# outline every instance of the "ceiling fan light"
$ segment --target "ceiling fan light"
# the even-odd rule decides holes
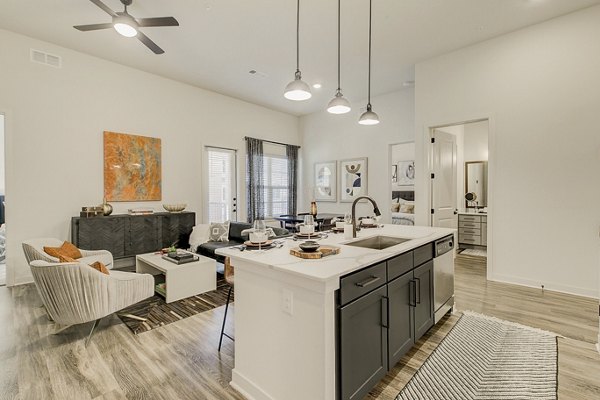
[[[286,87],[284,93],[284,97],[290,100],[299,101],[307,100],[312,97],[309,85],[303,81],[302,82],[300,71],[297,71],[294,81],[290,82]]]
[[[343,95],[339,89],[335,96],[328,104],[327,111],[333,114],[343,114],[348,113],[351,109],[350,103],[347,99],[343,97]]]
[[[374,112],[372,111],[370,103],[367,107],[367,111],[362,114],[359,119],[359,124],[364,125],[375,125],[379,123],[380,121],[378,115]]]
[[[119,16],[113,19],[113,26],[116,31],[120,34],[125,37],[135,37],[138,33],[137,29],[137,25],[133,18],[129,17],[127,13]]]

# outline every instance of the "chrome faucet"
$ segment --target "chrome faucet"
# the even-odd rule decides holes
[[[355,209],[357,202],[363,199],[369,200],[373,205],[374,209],[373,210],[376,216],[380,216],[381,214],[379,210],[376,202],[371,198],[367,196],[361,196],[357,198],[353,201],[352,208],[352,214],[353,238],[357,237],[356,233],[358,229],[357,228],[355,213]]]

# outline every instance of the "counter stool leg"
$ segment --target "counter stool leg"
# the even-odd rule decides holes
[[[218,351],[220,352],[222,344],[223,336],[227,336],[229,338],[233,340],[230,336],[225,333],[224,332],[228,310],[229,305],[231,296],[231,291],[232,293],[233,286],[230,286],[228,293],[224,315],[223,320],[219,343],[218,347]]]

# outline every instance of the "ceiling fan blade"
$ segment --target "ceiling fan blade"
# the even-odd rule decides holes
[[[172,26],[179,26],[178,21],[173,17],[158,17],[154,18],[141,18],[135,19],[140,27],[149,27]]]
[[[113,17],[116,17],[117,15],[114,11],[104,4],[102,1],[98,0],[89,0],[93,3],[107,13]]]
[[[82,25],[74,26],[74,28],[79,30],[82,31],[89,31],[105,29],[112,28],[114,24],[110,23],[99,23],[101,24],[96,24]]]
[[[155,43],[145,35],[142,32],[138,31],[137,36],[138,39],[152,51],[156,54],[163,54],[164,50],[162,49]]]

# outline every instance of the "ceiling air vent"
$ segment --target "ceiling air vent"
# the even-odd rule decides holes
[[[30,56],[32,62],[40,63],[51,66],[57,68],[61,68],[62,64],[62,58],[59,56],[53,55],[39,50],[31,49]]]

